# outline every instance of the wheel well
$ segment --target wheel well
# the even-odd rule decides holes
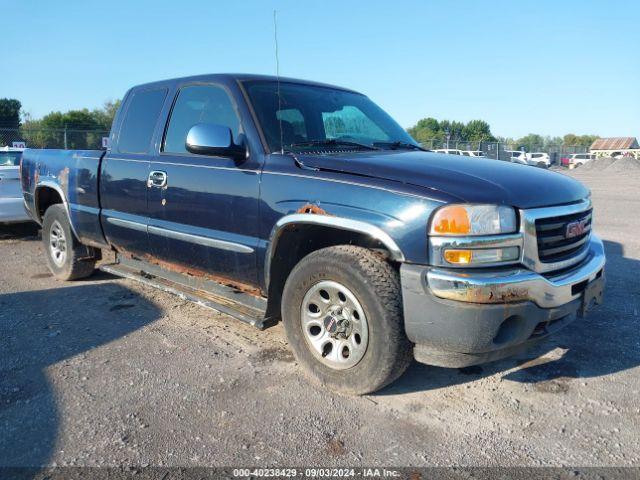
[[[386,246],[378,240],[364,233],[350,231],[323,225],[297,225],[287,226],[285,231],[280,234],[277,245],[270,262],[268,293],[267,317],[276,318],[280,316],[280,304],[285,283],[291,271],[300,260],[314,251],[324,248],[337,245],[355,245],[375,250],[388,259],[391,255]]]
[[[55,204],[62,204],[63,200],[58,191],[53,188],[49,187],[41,187],[37,190],[36,197],[36,205],[35,205],[39,220],[42,220],[47,209],[51,206]]]

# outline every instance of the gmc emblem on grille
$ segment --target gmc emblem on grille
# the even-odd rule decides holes
[[[581,220],[575,221],[567,224],[566,228],[565,237],[567,239],[573,238],[582,235],[586,231],[588,219],[587,218]]]

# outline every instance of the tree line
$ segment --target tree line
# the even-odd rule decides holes
[[[567,134],[562,137],[544,136],[533,133],[516,139],[508,137],[497,136],[492,133],[490,126],[485,120],[472,120],[467,123],[445,120],[439,121],[434,118],[428,117],[420,120],[413,126],[407,129],[408,133],[418,142],[428,145],[432,144],[445,145],[448,139],[450,146],[460,143],[493,142],[500,142],[510,146],[515,149],[523,148],[528,151],[539,150],[546,150],[553,146],[563,145],[588,149],[595,140],[600,137],[596,135],[576,135],[572,133]]]
[[[101,144],[101,136],[108,136],[115,114],[120,104],[120,100],[105,102],[102,107],[91,110],[87,109],[71,110],[64,112],[57,111],[51,112],[39,119],[34,119],[28,114],[21,112],[22,106],[20,100],[4,98],[0,100],[0,129],[19,130],[20,139],[26,141],[28,145],[47,147],[60,147],[65,145],[71,149],[78,149],[95,148]]]
[[[588,150],[594,141],[601,137],[597,135],[576,135],[572,133],[567,134],[562,137],[556,136],[543,136],[531,133],[523,137],[517,139],[505,138],[501,140],[507,144],[512,145],[518,149],[523,148],[530,152],[534,150],[547,150],[552,147],[561,145],[575,147],[580,147]]]
[[[51,112],[40,119],[34,119],[21,111],[22,106],[20,100],[4,98],[0,100],[0,128],[19,129],[22,136],[29,144],[42,146],[59,145],[66,129],[66,147],[82,149],[99,142],[99,137],[108,134],[115,114],[120,104],[120,100],[105,102],[101,108],[91,110],[87,109]],[[552,146],[562,145],[588,148],[599,137],[595,135],[583,135],[567,134],[562,137],[544,136],[532,133],[517,139],[495,136],[487,122],[482,120],[472,120],[466,123],[457,121],[440,120],[429,117],[420,120],[406,131],[418,142],[428,145],[432,143],[443,145],[448,141],[451,146],[457,143],[494,142],[499,141],[518,149],[523,148],[528,151],[537,150],[545,150]]]
[[[434,141],[439,143],[450,142],[477,142],[484,141],[493,142],[497,140],[492,133],[489,124],[482,120],[472,120],[467,123],[445,120],[439,121],[434,118],[429,117],[419,120],[414,126],[407,129],[408,133],[417,141],[421,143],[425,143]]]

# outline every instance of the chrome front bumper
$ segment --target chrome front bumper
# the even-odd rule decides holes
[[[554,308],[568,303],[580,297],[587,284],[602,275],[605,259],[603,243],[597,236],[592,234],[587,255],[579,265],[563,273],[544,275],[522,268],[504,270],[482,271],[477,269],[464,271],[451,269],[429,268],[426,272],[426,283],[434,296],[444,299],[480,304],[499,304],[530,301],[542,308]]]

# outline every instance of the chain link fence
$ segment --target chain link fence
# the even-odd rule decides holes
[[[101,149],[103,144],[103,137],[109,137],[109,131],[68,129],[48,129],[23,127],[18,129],[12,129],[0,128],[0,147],[6,146],[12,147],[15,143],[24,143],[29,148],[78,149],[76,150],[95,149]]]
[[[0,128],[0,146],[11,146],[16,142],[25,143],[28,148],[84,149],[101,149],[103,145],[103,138],[110,136],[108,131],[68,129],[48,129],[23,127],[19,129],[7,129]],[[440,139],[422,141],[422,146],[430,150],[437,150],[444,149],[481,152],[488,158],[503,160],[509,160],[512,154],[509,152],[522,150],[521,146],[502,142],[489,142],[481,141],[477,142],[451,141],[447,142]],[[587,153],[589,148],[582,146],[575,146],[560,144],[547,144],[545,145],[530,145],[524,150],[529,153],[540,152],[549,154],[552,164],[559,164],[562,156],[574,153]]]
[[[460,141],[451,141],[447,142],[440,139],[434,139],[421,142],[422,146],[430,150],[454,150],[480,152],[485,156],[489,158],[503,160],[508,160],[512,157],[511,151],[524,151],[528,153],[545,153],[549,154],[552,164],[559,164],[561,157],[571,154],[578,153],[589,153],[589,147],[560,144],[530,145],[523,149],[521,145],[503,142],[494,142],[478,141],[474,142]]]

